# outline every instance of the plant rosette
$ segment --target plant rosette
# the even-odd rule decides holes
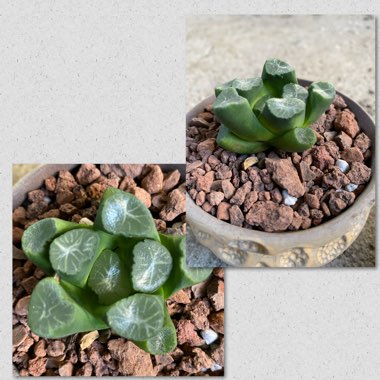
[[[14,313],[27,317],[27,323],[20,317],[20,321],[45,343],[50,345],[62,344],[73,337],[90,335],[96,332],[122,337],[127,339],[126,343],[121,339],[109,340],[109,350],[114,358],[113,343],[119,343],[119,350],[128,349],[135,350],[139,348],[152,355],[163,355],[174,352],[178,344],[183,344],[182,330],[172,322],[173,307],[178,307],[172,300],[180,290],[207,280],[211,285],[216,277],[209,278],[212,269],[191,269],[186,266],[185,236],[159,233],[150,210],[133,194],[108,186],[99,200],[94,224],[85,218],[79,223],[48,216],[30,224],[24,220],[27,226],[22,236],[22,249],[29,260],[15,271],[17,284],[18,269],[24,272],[27,266],[32,269],[32,262],[38,267],[33,278],[38,277],[41,281],[29,285],[33,290],[30,296],[18,300]],[[23,181],[30,201],[34,201],[41,190],[28,190],[37,188],[40,180],[38,170]],[[27,369],[30,374],[53,373],[38,361],[46,360],[38,355],[30,360]],[[136,355],[145,361],[146,369],[136,367],[137,372],[127,372],[132,369],[120,369],[121,374],[152,375],[154,371],[149,360],[137,351]],[[14,345],[21,349],[26,342],[16,341],[19,334],[25,330],[21,325],[16,325]],[[112,374],[107,366],[95,367],[95,374]],[[22,195],[16,190],[14,199],[16,208],[25,194],[25,188]],[[86,179],[80,179],[78,173],[90,167],[83,164],[74,176],[81,182],[87,183]],[[211,371],[217,371],[223,368],[209,359]],[[68,178],[70,172],[61,170],[58,178]],[[28,310],[22,311],[24,300],[28,300]],[[67,374],[64,361],[59,373]],[[22,254],[15,248],[15,255],[22,261]],[[51,172],[49,177],[44,176],[46,185],[52,179]],[[13,357],[17,365],[22,352]],[[31,212],[35,208],[32,202],[26,209]],[[49,173],[49,166],[44,166],[40,171]],[[178,180],[167,188],[172,191]],[[128,341],[133,342],[136,346],[127,346]],[[24,289],[28,278],[21,282]],[[21,363],[21,375],[26,371]],[[146,174],[138,182],[143,182]],[[52,208],[57,203],[53,199]]]
[[[290,85],[282,83],[275,89],[265,89],[265,79],[252,78],[248,80],[234,80],[215,88],[216,96],[210,96],[187,113],[187,220],[198,242],[207,247],[223,261],[233,266],[306,267],[318,267],[326,264],[338,256],[352,244],[364,226],[375,200],[375,150],[375,125],[367,113],[356,103],[341,93],[333,91],[334,98],[327,101],[325,91],[320,92],[321,85],[302,80]],[[281,96],[281,85],[283,99],[290,95],[303,103],[300,119],[294,107],[282,106],[283,100],[277,97],[275,108],[271,104],[272,96]],[[301,149],[298,137],[286,138],[298,129],[308,129],[315,139],[306,139],[307,146]],[[268,133],[279,133],[274,140]],[[322,92],[322,99],[317,108],[318,98]],[[311,100],[313,91],[317,95]],[[285,120],[278,122],[282,116]]]

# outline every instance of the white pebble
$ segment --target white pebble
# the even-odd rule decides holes
[[[206,344],[210,344],[217,340],[218,338],[218,334],[214,331],[210,329],[205,330],[201,331],[201,335],[204,340],[205,340]]]
[[[283,202],[286,205],[291,206],[295,204],[296,204],[297,201],[299,199],[290,195],[289,194],[287,190],[282,190]]]
[[[350,167],[348,163],[344,160],[338,159],[337,161],[336,159],[335,165],[344,173],[346,173],[348,171]]]
[[[350,192],[351,192],[355,191],[358,187],[358,185],[353,183],[351,183],[347,185],[346,184],[345,189]]]
[[[216,363],[211,366],[211,371],[217,371],[222,369],[222,365],[221,367],[220,365]]]

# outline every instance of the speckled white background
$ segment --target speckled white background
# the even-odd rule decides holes
[[[246,1],[186,0],[172,1],[44,1],[3,1],[0,10],[0,186],[1,192],[0,213],[3,217],[0,232],[2,273],[0,279],[1,326],[0,371],[2,380],[11,377],[11,218],[11,163],[41,162],[131,161],[184,162],[185,66],[185,15],[197,13],[235,14],[258,13],[380,13],[380,6],[373,1],[361,1],[357,9],[354,1],[319,1],[317,6],[307,6],[305,1]],[[380,277],[378,269],[332,270],[273,270],[267,271],[229,270],[227,274],[226,299],[226,379],[334,379],[377,380],[380,372]]]

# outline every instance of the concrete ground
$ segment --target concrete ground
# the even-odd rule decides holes
[[[270,57],[278,58],[286,61],[294,66],[298,77],[311,80],[324,80],[332,82],[337,90],[345,94],[363,106],[375,120],[375,19],[371,16],[255,16],[193,16],[187,20],[186,62],[187,106],[188,110],[212,93],[215,85],[237,77],[243,78],[261,75],[263,62]],[[375,266],[375,209],[373,209],[365,228],[351,247],[343,254],[327,266],[333,267],[362,267]],[[189,262],[195,266],[211,266],[220,263],[210,251],[196,243],[190,233],[188,239],[191,249],[189,249],[190,258]]]

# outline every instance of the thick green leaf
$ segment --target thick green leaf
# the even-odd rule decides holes
[[[32,331],[39,336],[46,338],[52,339],[64,337],[75,333],[107,328],[108,326],[101,320],[76,303],[60,285],[56,279],[49,277],[39,282],[33,291],[29,305],[28,320],[28,324]]]
[[[297,84],[291,83],[290,84],[286,84],[283,88],[282,98],[296,98],[303,101],[305,103],[306,103],[308,96],[308,92],[304,87]]]
[[[128,339],[139,341],[144,341],[156,335],[161,329],[164,323],[164,303],[162,297],[156,295],[142,294],[137,294],[121,300],[111,306],[107,313],[108,322],[113,331],[119,335]]]
[[[160,234],[161,241],[171,253],[173,260],[173,268],[168,279],[162,287],[163,294],[165,299],[169,298],[173,294],[177,291],[183,288],[194,285],[207,279],[212,272],[212,268],[189,268],[186,263],[186,240],[185,236],[175,235],[166,235]]]
[[[112,249],[115,243],[115,239],[110,235],[100,231],[95,231],[87,229],[76,229],[67,232],[54,239],[50,245],[49,256],[51,264],[55,271],[65,280],[79,287],[84,287],[87,281],[90,272],[94,263],[100,254],[105,249]]]
[[[238,94],[246,99],[249,103],[251,107],[257,102],[259,98],[266,94],[266,91],[262,81],[261,77],[254,77],[256,78],[240,79],[235,79],[226,83],[215,88],[215,93],[217,97],[224,89],[232,87],[235,88]]]
[[[256,117],[260,117],[259,116],[263,110],[265,106],[266,101],[272,97],[270,95],[266,95],[262,97],[261,97],[255,104],[253,108],[253,112],[255,113]]]
[[[25,230],[22,237],[22,248],[27,257],[37,266],[43,270],[47,274],[52,274],[54,271],[50,263],[49,256],[49,245],[52,240],[62,234],[70,230],[78,228],[89,228],[85,225],[65,221],[57,218],[46,218],[35,223]]]
[[[234,134],[243,139],[251,141],[265,141],[274,137],[272,133],[271,133],[260,124],[252,110],[248,100],[239,95],[234,88],[227,88],[220,93],[213,105],[213,112],[221,123],[231,130]]]
[[[96,260],[93,266],[88,279],[88,285],[97,295],[101,304],[108,305],[115,303],[117,301],[130,295],[132,291],[128,281],[126,281],[129,275],[124,265],[120,259],[117,253],[110,250],[104,250]]]
[[[312,147],[316,143],[317,139],[315,132],[310,128],[296,128],[289,131],[283,135],[271,141],[271,145],[277,148],[287,152],[302,152]]]
[[[266,101],[265,106],[259,117],[260,122],[275,135],[281,135],[290,130],[303,125],[305,114],[305,103],[299,99],[293,98],[284,99],[280,98],[272,98]]]
[[[285,62],[278,59],[268,59],[265,63],[263,68],[262,77],[265,86],[271,94],[275,97],[280,97],[282,94],[283,88],[286,84],[291,83],[298,83],[297,80],[294,68]]]
[[[147,340],[142,342],[134,341],[134,343],[142,349],[149,353],[153,355],[163,355],[172,352],[176,348],[177,344],[176,328],[175,327],[166,308],[165,309],[165,316],[164,325],[161,330],[159,330],[158,334]]]
[[[117,189],[109,187],[105,192],[101,201],[94,225],[96,229],[100,229],[112,234],[122,236],[129,238],[147,238],[159,240],[158,233],[155,226],[153,218],[148,208],[139,200],[133,195]]]
[[[136,291],[151,293],[157,290],[167,279],[172,268],[172,258],[170,253],[166,247],[156,241],[147,239],[135,245],[133,249],[132,281],[133,287]]]
[[[329,107],[335,98],[336,92],[332,84],[328,82],[313,82],[308,89],[309,94],[307,103],[305,120],[304,122],[304,126],[307,126],[315,122]]]
[[[217,137],[217,144],[224,149],[233,152],[243,154],[251,154],[260,152],[265,150],[270,146],[266,143],[262,142],[248,141],[241,139],[235,135],[227,128],[221,123]]]

